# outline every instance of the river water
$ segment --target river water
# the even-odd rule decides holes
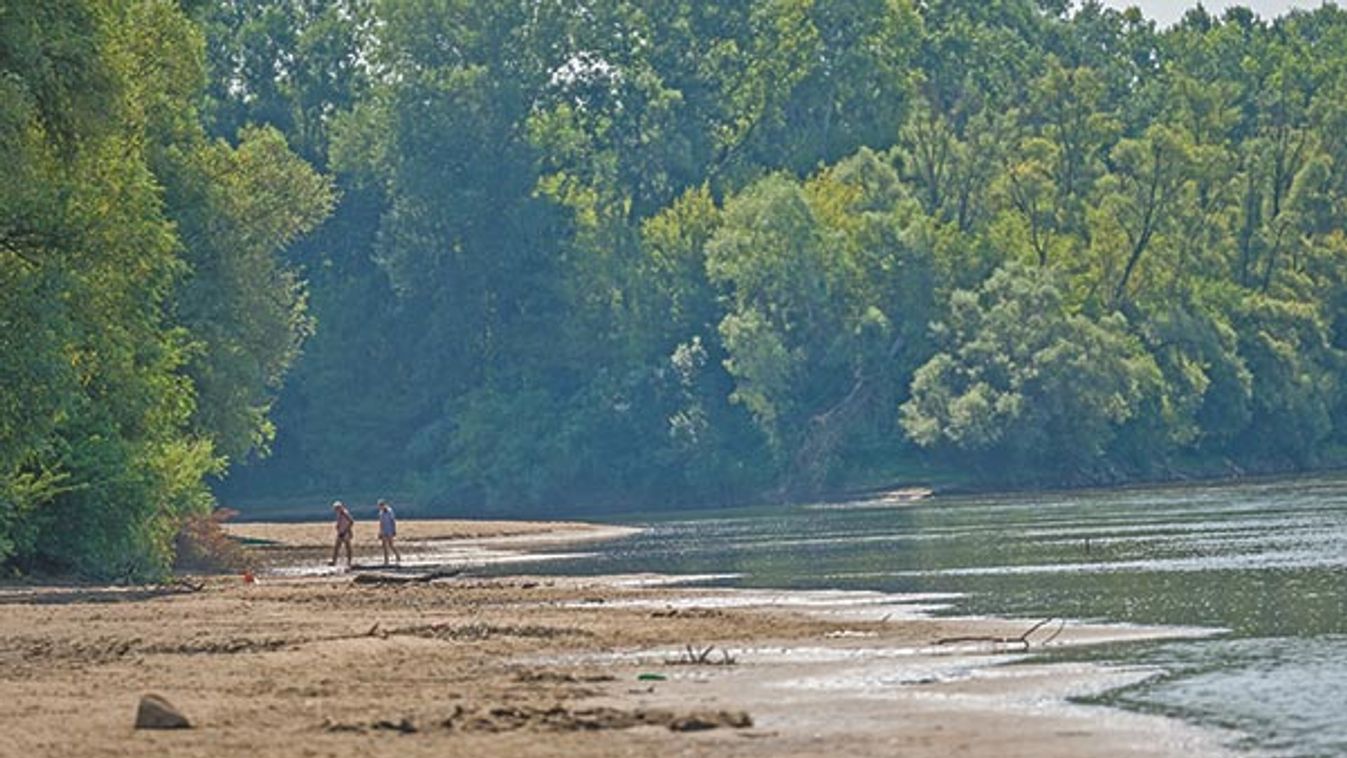
[[[1201,724],[1231,728],[1249,737],[1235,747],[1266,756],[1347,756],[1347,527],[1347,475],[1250,483],[1000,496],[939,497],[900,508],[862,501],[671,515],[634,521],[648,528],[639,535],[602,545],[592,556],[555,561],[548,570],[576,574],[642,572],[737,575],[723,584],[756,587],[959,593],[945,613],[1212,627],[1226,632],[1199,640],[1135,643],[1053,654],[1110,663],[1155,666],[1166,674],[1107,695],[1103,701],[1123,708],[1170,715]]]

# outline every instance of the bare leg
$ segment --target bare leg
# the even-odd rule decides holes
[[[397,548],[393,536],[388,539],[388,546],[392,548],[397,564],[401,564],[401,559],[400,554]]]
[[[343,541],[341,535],[338,535],[335,540],[331,559],[329,565],[335,566],[338,557],[338,553]]]
[[[389,555],[390,539],[382,535],[380,539],[383,551],[383,561],[384,565],[389,565]]]
[[[347,535],[344,539],[346,558],[346,564],[348,568],[353,564],[352,556],[352,545],[351,536]]]

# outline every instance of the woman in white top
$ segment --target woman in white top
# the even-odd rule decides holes
[[[389,564],[389,555],[390,549],[400,566],[401,561],[400,554],[394,544],[394,539],[396,535],[396,516],[392,508],[386,500],[381,499],[377,502],[379,521],[379,537],[382,545],[385,565]]]

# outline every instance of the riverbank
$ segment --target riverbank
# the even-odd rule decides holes
[[[2,755],[175,755],[604,756],[670,754],[743,756],[824,755],[1142,756],[1219,754],[1216,736],[1170,720],[1066,704],[1064,698],[1098,691],[1153,674],[1145,670],[1108,670],[1082,664],[1002,666],[1022,650],[1157,636],[1201,634],[1199,630],[1047,624],[1029,634],[1028,622],[925,617],[944,597],[854,592],[771,592],[684,586],[650,575],[582,578],[456,576],[423,583],[357,584],[351,574],[319,575],[303,567],[324,564],[319,531],[248,525],[250,548],[269,565],[252,584],[231,575],[158,593],[94,588],[0,587],[0,721],[13,726],[0,733]],[[464,547],[502,561],[526,557],[529,546],[595,538],[608,528],[559,525],[407,524],[408,564]],[[195,728],[172,733],[132,730],[136,702],[153,691],[183,709]]]
[[[573,522],[479,520],[419,520],[399,519],[397,545],[409,569],[418,566],[453,566],[460,569],[471,569],[491,564],[528,562],[548,557],[539,553],[539,549],[559,545],[570,545],[582,550],[585,544],[628,536],[638,531],[629,527]],[[326,565],[333,555],[334,527],[328,522],[286,523],[253,522],[222,525],[225,533],[244,544],[253,563],[272,574],[289,576],[339,574],[345,567],[332,569]],[[357,567],[380,567],[384,559],[378,540],[377,521],[357,521],[353,534],[353,555]]]

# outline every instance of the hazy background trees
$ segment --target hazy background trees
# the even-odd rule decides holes
[[[1197,10],[1163,30],[1136,13],[1057,2],[735,2],[715,4],[379,1],[342,5],[340,34],[323,21],[329,11],[292,0],[254,0],[217,15],[211,58],[236,62],[215,72],[214,111],[279,128],[336,176],[344,200],[310,243],[322,266],[307,264],[318,328],[278,404],[276,456],[229,479],[224,492],[251,502],[332,489],[403,492],[416,502],[459,513],[700,504],[904,480],[1077,483],[1313,465],[1335,460],[1341,431],[1343,148],[1340,133],[1347,18],[1334,7],[1264,21],[1239,8],[1217,18]],[[297,73],[247,86],[243,60],[254,69]],[[294,126],[306,110],[326,114],[318,131]],[[255,31],[286,18],[285,34]]]
[[[1331,5],[1269,21],[1237,8],[1217,18],[1197,9],[1166,30],[1135,13],[1047,0],[656,3],[627,0],[236,0],[178,5],[138,0],[0,3],[0,323],[0,559],[130,575],[163,566],[176,518],[210,506],[209,490],[259,508],[292,496],[397,493],[428,512],[528,512],[705,504],[903,481],[1078,483],[1335,463],[1347,421],[1342,382],[1347,341],[1347,15]]]

